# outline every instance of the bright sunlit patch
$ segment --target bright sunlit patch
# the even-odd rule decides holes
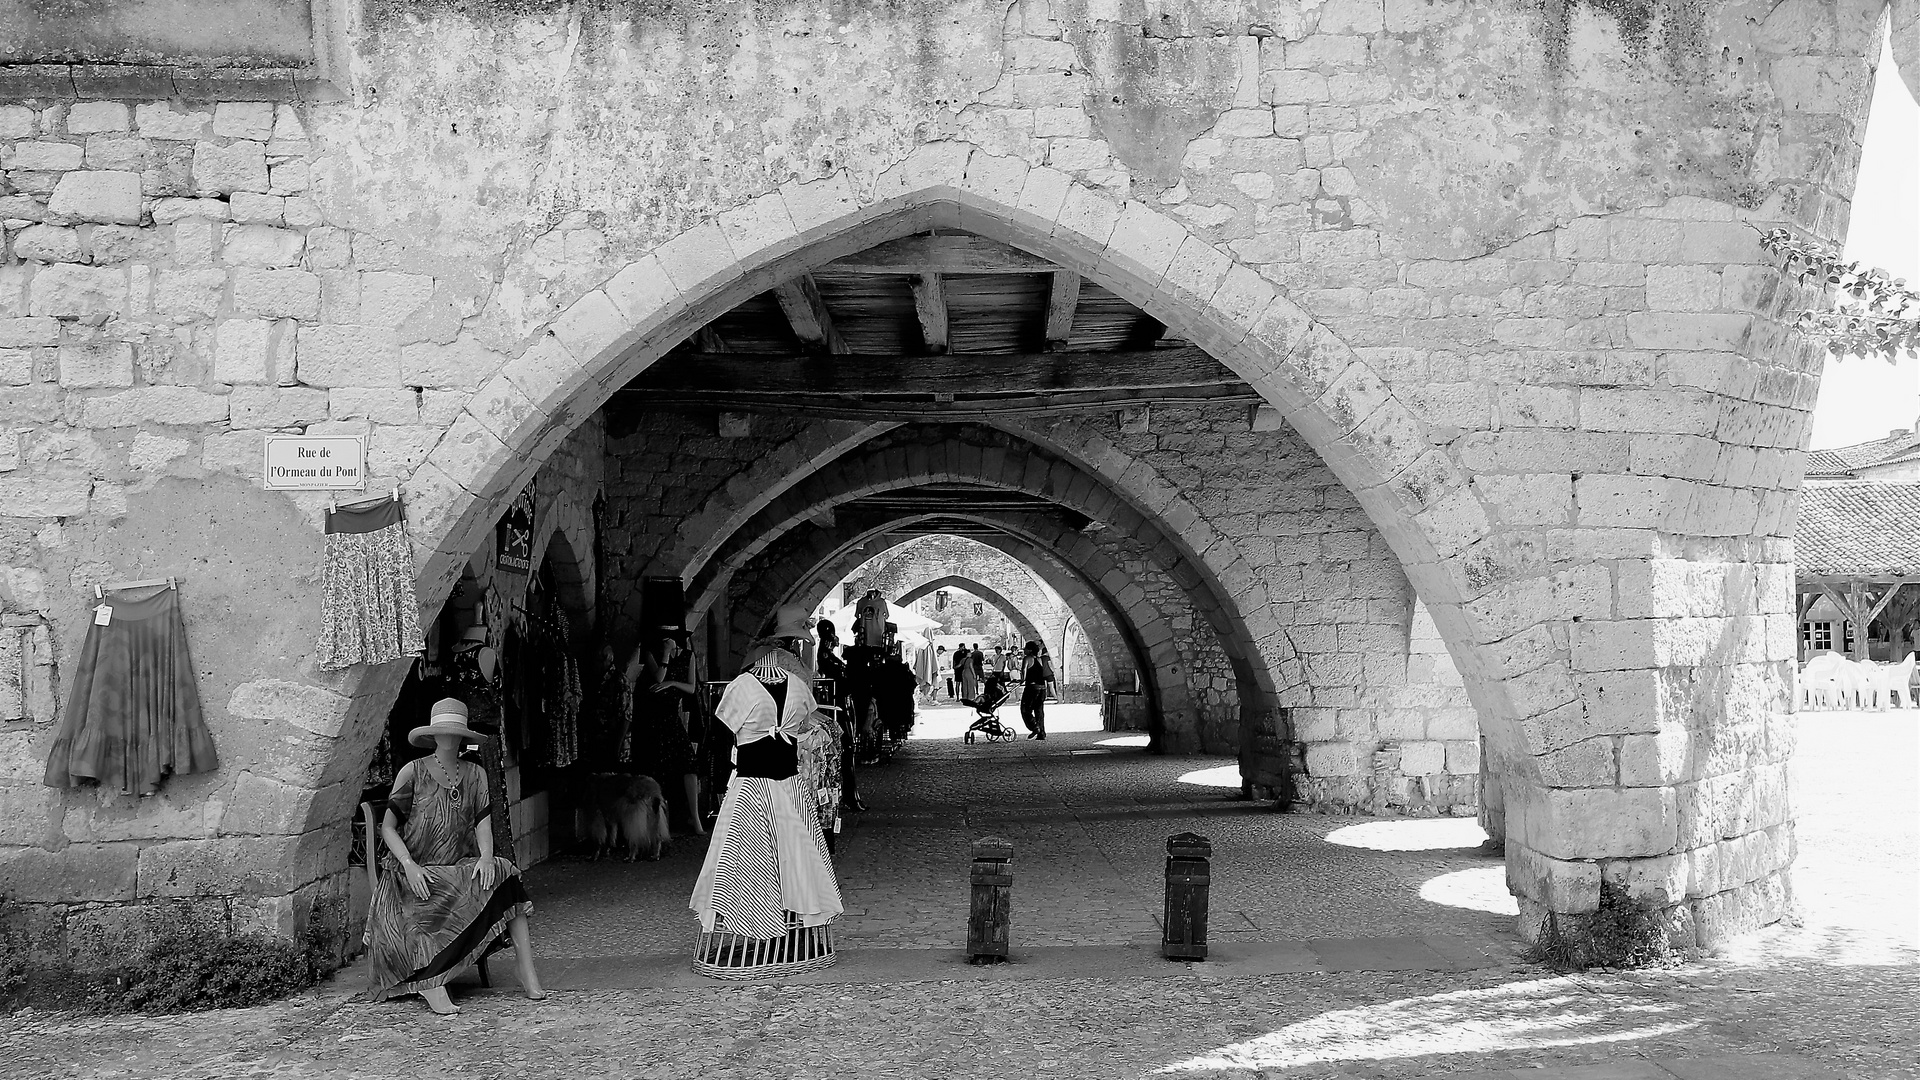
[[[1517,902],[1507,888],[1503,864],[1459,871],[1438,876],[1422,884],[1419,894],[1423,900],[1440,905],[1507,915],[1518,915]]]
[[[1192,771],[1178,777],[1179,782],[1198,786],[1239,789],[1242,785],[1242,780],[1237,763],[1212,768]]]
[[[1673,1015],[1684,1007],[1678,1002],[1650,1005],[1622,994],[1602,991],[1570,997],[1562,980],[1541,980],[1478,990],[1460,991],[1331,1012],[1162,1067],[1161,1073],[1284,1069],[1337,1061],[1380,1060],[1445,1053],[1468,1053],[1642,1040],[1683,1032],[1699,1023]]]
[[[1098,741],[1097,745],[1103,746],[1126,747],[1145,747],[1149,744],[1150,736],[1145,734],[1118,736]]]
[[[1326,838],[1327,842],[1344,846],[1386,851],[1439,850],[1477,847],[1488,838],[1475,820],[1462,818],[1429,818],[1369,822],[1338,828]]]

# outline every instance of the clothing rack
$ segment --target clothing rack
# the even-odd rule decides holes
[[[103,599],[105,591],[123,591],[164,585],[171,589],[177,589],[178,579],[175,575],[162,578],[138,580],[126,580],[94,585],[96,599]]]

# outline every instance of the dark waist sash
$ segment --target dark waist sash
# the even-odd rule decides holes
[[[738,747],[736,753],[736,771],[739,776],[784,780],[797,774],[797,750],[795,745],[775,737],[766,737]]]

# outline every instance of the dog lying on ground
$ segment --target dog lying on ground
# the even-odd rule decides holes
[[[670,836],[667,805],[662,790],[654,779],[645,776],[599,773],[588,777],[587,836],[592,845],[594,861],[609,855],[622,845],[626,849],[625,860],[630,862],[643,855],[650,861],[659,859]]]

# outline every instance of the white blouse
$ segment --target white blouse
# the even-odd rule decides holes
[[[804,733],[817,707],[808,682],[786,672],[784,706],[778,709],[770,690],[751,671],[738,676],[726,686],[716,710],[716,717],[736,734],[736,745],[745,745],[773,735],[791,742]]]

